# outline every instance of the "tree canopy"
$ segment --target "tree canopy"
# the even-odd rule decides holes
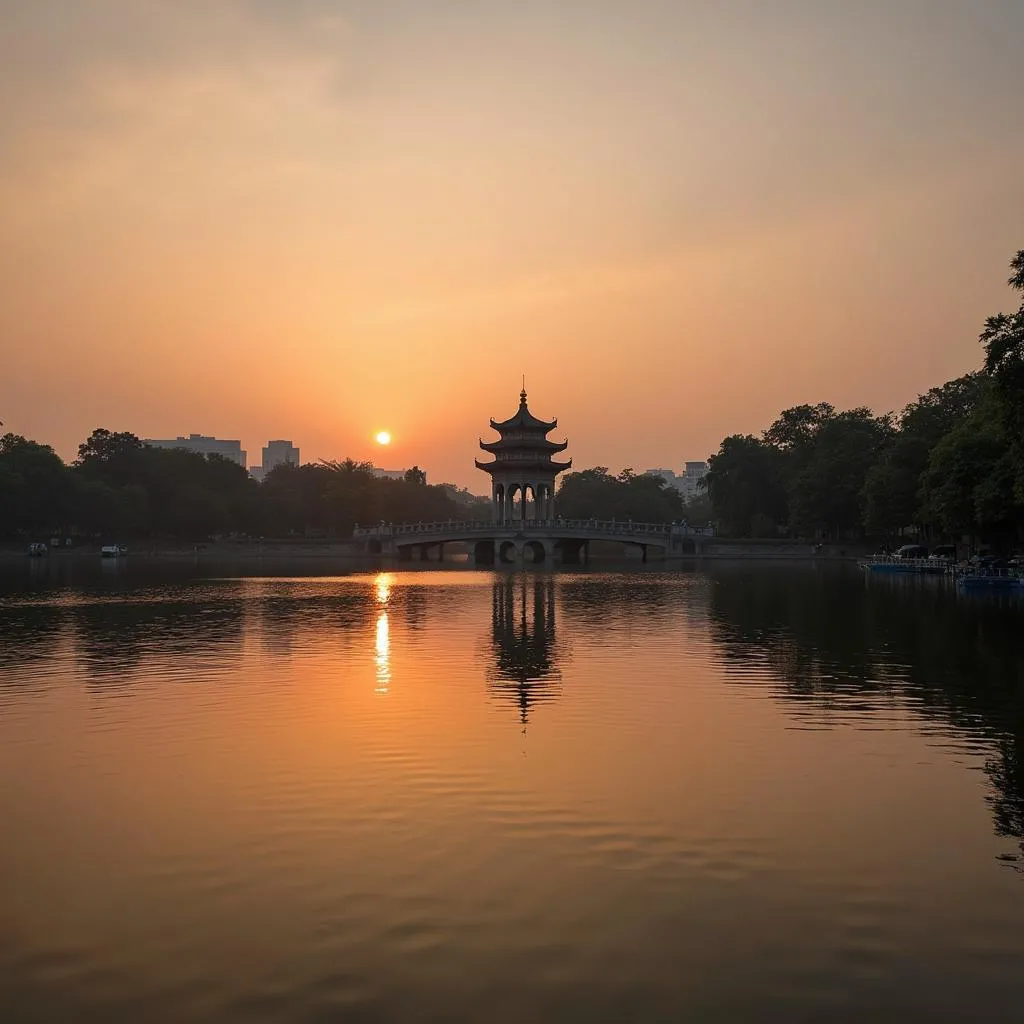
[[[563,477],[557,496],[557,514],[570,519],[608,519],[633,520],[639,522],[669,522],[681,519],[683,512],[683,502],[677,490],[669,486],[663,478],[652,474],[636,474],[628,468],[617,475],[611,475],[606,467],[601,466],[567,474]]]
[[[791,536],[833,538],[893,537],[909,529],[923,535],[970,536],[1008,546],[1019,541],[1024,524],[1024,301],[1015,313],[1000,313],[987,319],[979,338],[984,350],[983,368],[930,389],[895,415],[874,416],[866,407],[837,412],[831,404],[801,405],[783,411],[761,436],[735,435],[726,438],[710,461],[708,489],[721,530],[737,536]],[[1011,259],[1010,287],[1024,293],[1024,249]]]
[[[78,448],[78,459],[69,467],[48,447],[10,433],[0,440],[0,536],[8,538],[61,534],[120,540],[162,538],[192,541],[227,535],[278,537],[348,537],[356,523],[469,518],[490,506],[484,498],[475,503],[443,486],[427,486],[425,473],[415,466],[400,480],[377,478],[370,464],[347,460],[299,466],[282,465],[269,472],[262,486],[251,479],[245,469],[219,456],[146,446],[134,433],[96,429]]]

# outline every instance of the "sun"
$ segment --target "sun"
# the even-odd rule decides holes
[[[383,445],[388,445],[391,441],[391,436],[389,432],[385,431],[381,431],[376,434],[375,439],[378,444]]]

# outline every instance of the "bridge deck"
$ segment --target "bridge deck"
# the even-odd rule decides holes
[[[413,543],[435,543],[447,540],[465,540],[518,535],[556,539],[595,539],[614,538],[636,542],[666,543],[676,538],[703,538],[715,536],[712,527],[693,527],[686,524],[644,523],[610,520],[557,518],[553,519],[444,521],[423,523],[382,524],[372,527],[356,527],[353,532],[354,538],[386,540],[397,545]]]

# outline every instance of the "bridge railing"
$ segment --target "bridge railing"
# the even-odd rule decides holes
[[[491,520],[460,521],[456,520],[391,524],[382,523],[371,527],[354,526],[353,536],[359,538],[378,538],[401,537],[418,534],[434,536],[448,534],[461,536],[492,533],[496,530],[516,529],[525,532],[571,532],[577,536],[598,535],[620,535],[627,536],[648,535],[659,538],[674,537],[714,537],[713,526],[695,527],[684,524],[642,523],[618,520],[574,519],[557,518],[495,521]]]

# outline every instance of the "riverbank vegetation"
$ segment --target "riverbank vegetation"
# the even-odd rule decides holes
[[[834,540],[881,539],[894,541],[900,535],[952,538],[967,536],[1005,547],[1018,543],[1024,530],[1024,300],[1015,313],[1000,313],[986,320],[980,339],[985,357],[981,369],[932,388],[896,414],[875,415],[867,407],[841,411],[826,403],[798,406],[784,411],[761,435],[731,435],[711,458],[706,484],[720,532],[743,537],[811,537]],[[1024,294],[1024,249],[1011,260],[1010,287]]]
[[[9,433],[0,439],[0,537],[15,539],[56,536],[117,539],[166,538],[197,540],[219,535],[283,537],[348,537],[355,523],[472,518],[489,512],[490,506],[449,485],[426,485],[424,474],[416,466],[399,480],[375,477],[372,465],[351,460],[275,468],[260,485],[241,466],[220,457],[146,446],[135,434],[98,429],[79,448],[78,459],[68,467],[51,448]]]

